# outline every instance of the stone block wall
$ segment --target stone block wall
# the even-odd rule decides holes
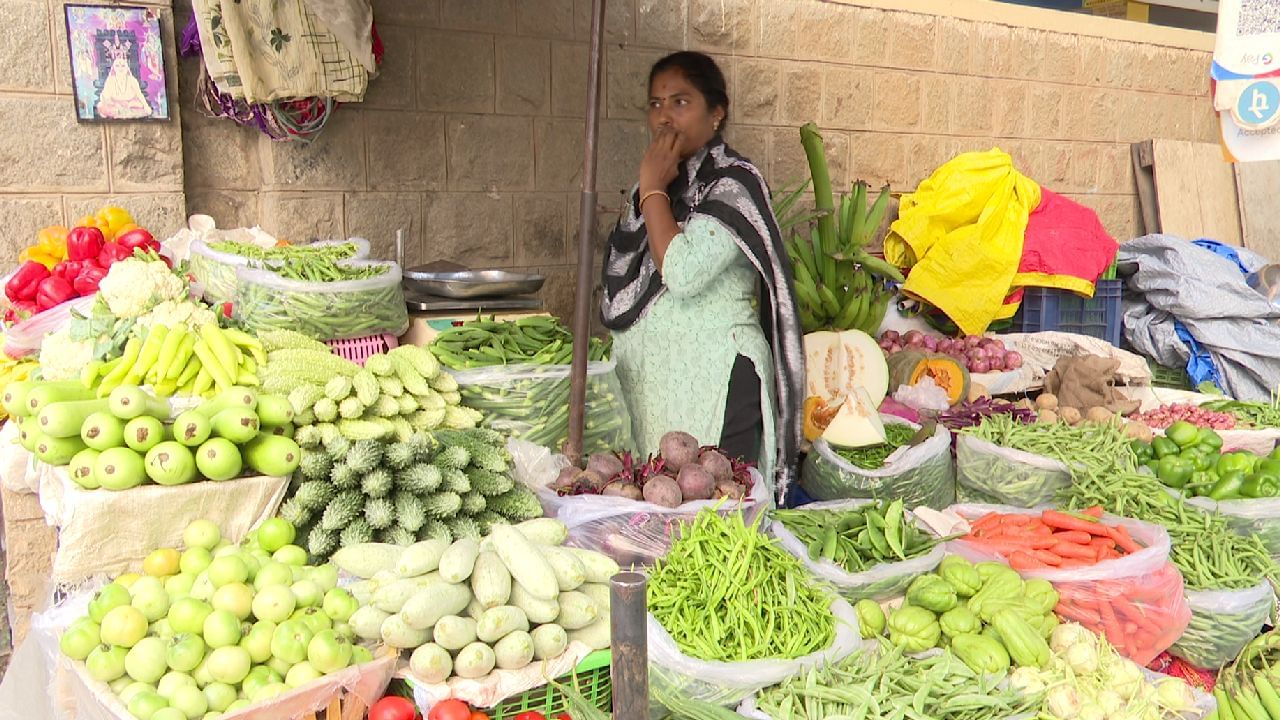
[[[141,223],[161,233],[177,228],[186,216],[180,104],[177,100],[176,60],[170,0],[144,0],[138,3],[163,8],[162,35],[169,69],[172,120],[166,123],[126,124],[77,123],[62,0],[0,0],[0,25],[6,29],[0,47],[0,255],[11,265],[20,249],[32,243],[37,229],[51,224],[67,224],[109,202],[129,207]]]
[[[823,128],[838,185],[860,178],[909,191],[942,162],[962,151],[1002,147],[1032,178],[1097,210],[1108,229],[1122,240],[1133,236],[1137,210],[1128,143],[1153,137],[1214,141],[1216,131],[1208,97],[1208,52],[1065,33],[938,13],[880,9],[876,0],[609,0],[598,186],[602,229],[610,226],[648,141],[644,117],[647,70],[654,60],[673,49],[695,48],[714,53],[728,74],[731,96],[730,142],[756,162],[775,186],[792,183],[808,173],[796,128],[811,119]],[[578,213],[590,0],[374,0],[376,22],[387,49],[385,67],[364,104],[341,107],[324,133],[313,145],[278,144],[190,111],[183,114],[188,206],[228,224],[258,223],[289,238],[365,235],[389,258],[395,229],[406,230],[408,262],[449,259],[481,266],[531,268],[552,275],[547,291],[554,310],[568,312]],[[183,61],[183,87],[194,74],[194,62]]]

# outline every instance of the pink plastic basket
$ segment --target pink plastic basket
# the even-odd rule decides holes
[[[362,366],[368,358],[374,355],[394,348],[398,346],[397,336],[389,334],[380,334],[356,338],[332,340],[325,341],[327,345],[339,356]]]

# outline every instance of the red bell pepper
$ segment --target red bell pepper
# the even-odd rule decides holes
[[[61,278],[55,276],[51,276],[41,281],[38,287],[36,299],[37,308],[42,311],[53,307],[77,296],[71,283]]]
[[[105,242],[105,238],[101,230],[95,227],[76,227],[69,232],[67,238],[67,259],[72,260],[84,260],[90,258],[97,258]]]
[[[138,248],[159,250],[159,244],[147,230],[140,228],[136,228],[120,235],[114,241],[127,248],[131,251]]]
[[[120,260],[126,259],[132,256],[133,251],[115,242],[105,243],[99,256],[98,261],[101,266],[109,268],[111,264]]]
[[[93,266],[87,266],[82,268],[80,272],[74,280],[72,284],[74,289],[78,295],[83,296],[89,295],[98,291],[98,286],[100,282],[107,274],[107,270]]]
[[[35,300],[40,282],[49,277],[50,273],[49,269],[39,262],[32,260],[28,260],[16,271],[6,284],[5,290],[7,298],[12,301],[27,300]]]
[[[80,272],[83,266],[83,262],[76,260],[64,260],[55,265],[52,273],[55,277],[59,277],[71,282]]]
[[[4,316],[4,321],[9,324],[13,324],[27,319],[39,311],[34,301],[24,300],[12,301],[10,308],[6,312]]]

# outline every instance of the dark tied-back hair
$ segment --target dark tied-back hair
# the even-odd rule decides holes
[[[652,67],[649,74],[650,89],[656,76],[668,70],[678,70],[703,96],[710,111],[718,107],[724,109],[724,117],[719,125],[722,131],[729,120],[729,103],[725,78],[721,70],[711,57],[703,53],[692,51],[680,51],[668,55],[658,60]]]

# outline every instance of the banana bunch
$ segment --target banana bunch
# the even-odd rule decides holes
[[[81,371],[81,383],[87,388],[97,388],[97,397],[105,397],[120,385],[149,385],[158,397],[182,396],[207,397],[233,386],[259,386],[258,368],[266,362],[267,357],[259,340],[240,330],[219,328],[216,323],[205,323],[197,331],[180,324],[171,328],[157,324],[143,329],[128,340],[121,356],[112,360],[91,362]]]
[[[38,367],[38,363],[30,359],[16,360],[0,352],[0,393],[11,383],[28,380],[32,371]],[[7,418],[8,414],[0,408],[0,420]]]
[[[874,335],[894,293],[888,281],[902,282],[903,276],[896,267],[867,253],[864,249],[880,226],[888,207],[890,197],[889,186],[884,187],[868,209],[868,184],[861,181],[854,184],[851,193],[842,196],[839,209],[835,207],[822,141],[816,127],[811,123],[801,128],[801,140],[808,158],[813,183],[816,212],[802,220],[812,221],[808,238],[797,232],[784,243],[792,265],[803,331],[858,329]],[[787,214],[803,191],[802,187],[780,201],[777,208],[779,215]]]

